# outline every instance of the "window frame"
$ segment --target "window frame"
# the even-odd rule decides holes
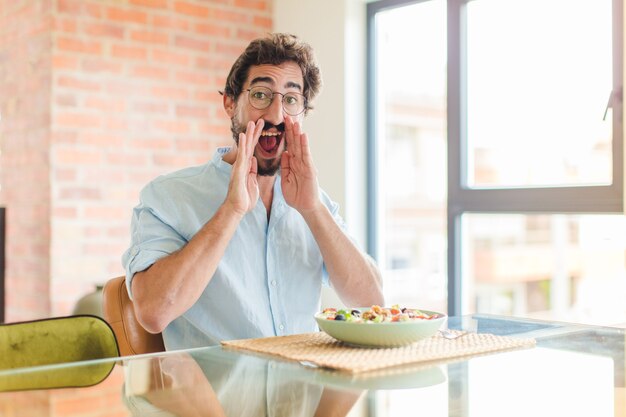
[[[462,302],[462,270],[461,266],[462,248],[461,216],[466,213],[515,214],[539,213],[562,214],[607,214],[624,213],[624,173],[623,106],[623,0],[612,0],[612,11],[613,90],[611,103],[613,128],[612,149],[612,184],[592,186],[535,187],[472,189],[467,186],[466,169],[467,154],[466,109],[467,82],[466,77],[467,38],[466,27],[467,22],[466,5],[470,0],[447,0],[447,42],[448,46],[447,89],[447,171],[448,175],[447,194],[447,233],[448,315],[459,315],[464,313]],[[367,70],[367,125],[368,202],[367,223],[368,251],[376,260],[378,243],[377,218],[379,211],[377,178],[379,169],[377,160],[376,73],[376,14],[394,8],[406,6],[432,0],[381,0],[367,4],[367,37],[368,47]]]

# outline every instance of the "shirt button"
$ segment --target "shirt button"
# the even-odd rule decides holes
[[[277,284],[276,280],[272,280],[271,283],[273,286],[276,286]]]
[[[280,324],[279,327],[280,330],[284,330],[284,325],[282,324]]]

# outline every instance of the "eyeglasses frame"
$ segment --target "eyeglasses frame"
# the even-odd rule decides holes
[[[285,93],[277,92],[272,90],[268,87],[260,86],[256,86],[243,90],[248,93],[248,101],[252,107],[258,110],[263,110],[271,106],[274,101],[274,96],[278,94],[282,96],[281,103],[283,111],[289,115],[294,117],[300,115],[308,109],[308,105],[306,97],[302,94],[298,92],[291,92]],[[287,94],[295,94],[299,95],[303,97],[304,104],[302,110],[296,114],[292,114],[287,111],[285,107],[284,99]],[[252,89],[262,88],[267,90],[271,92],[272,96],[267,106],[260,108],[257,107],[252,103],[251,94]]]

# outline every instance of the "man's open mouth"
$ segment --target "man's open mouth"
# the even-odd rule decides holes
[[[261,134],[260,139],[259,137],[258,143],[263,150],[267,153],[272,154],[276,151],[282,139],[282,132],[278,131],[268,131],[264,130]]]

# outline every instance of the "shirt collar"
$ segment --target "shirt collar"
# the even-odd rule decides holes
[[[219,170],[228,174],[232,171],[232,165],[228,163],[223,160],[223,156],[233,148],[229,146],[225,146],[223,147],[218,147],[212,159],[212,161]]]

